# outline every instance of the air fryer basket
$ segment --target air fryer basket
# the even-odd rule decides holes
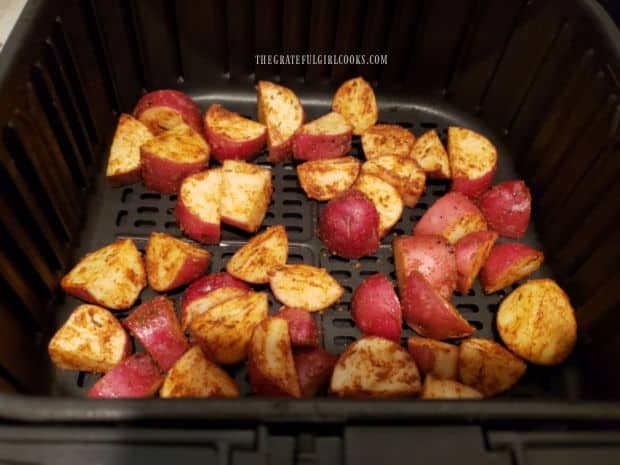
[[[0,418],[39,421],[95,421],[157,418],[275,420],[315,422],[362,418],[372,421],[391,419],[438,418],[462,421],[518,419],[619,420],[617,356],[619,344],[616,338],[620,247],[617,242],[619,230],[618,82],[620,35],[594,1],[508,0],[354,2],[253,0],[215,1],[30,1],[2,55],[0,82],[2,137],[0,152],[0,387],[12,394],[0,395]],[[234,401],[201,400],[89,401],[81,398],[96,376],[53,369],[45,351],[50,336],[79,302],[58,292],[58,279],[79,257],[120,237],[131,237],[143,251],[149,232],[162,231],[181,236],[174,220],[175,197],[147,191],[141,184],[115,189],[106,186],[103,168],[118,113],[129,112],[143,91],[174,87],[189,93],[204,110],[214,101],[249,117],[256,118],[255,82],[260,79],[280,81],[299,93],[309,120],[329,111],[332,93],[344,79],[361,74],[376,87],[382,122],[402,124],[418,135],[435,127],[444,141],[448,125],[463,125],[489,136],[499,149],[499,168],[495,180],[524,178],[532,190],[535,217],[524,242],[544,250],[547,265],[534,276],[553,276],[567,290],[577,311],[580,327],[579,347],[566,364],[553,368],[529,367],[526,377],[506,395],[491,401],[454,403],[410,401],[275,400],[250,398]],[[394,278],[390,233],[375,255],[351,262],[327,254],[315,235],[320,204],[308,200],[299,186],[293,163],[273,166],[274,194],[263,226],[285,224],[290,238],[290,260],[326,267],[347,289],[341,302],[318,318],[323,346],[335,354],[360,335],[347,310],[352,291],[367,276],[379,271]],[[257,65],[255,53],[387,53],[388,65]],[[478,285],[468,294],[453,300],[481,337],[496,338],[493,318],[504,291],[485,297]],[[450,187],[446,182],[430,181],[417,207],[407,210],[392,232],[407,235],[425,210]],[[207,247],[213,253],[211,271],[218,271],[249,235],[225,227],[221,245]],[[249,393],[244,366],[232,370],[243,391]],[[358,139],[351,152],[362,157]],[[279,306],[271,296],[271,313]],[[154,295],[146,289],[142,301]],[[257,162],[269,166],[262,154]]]

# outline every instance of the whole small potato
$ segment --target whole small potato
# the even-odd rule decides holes
[[[351,189],[329,201],[323,210],[320,217],[318,235],[328,249],[333,253],[341,257],[353,259],[372,254],[378,250],[380,243],[378,232],[379,216],[375,206],[363,193],[355,189]]]
[[[483,194],[479,200],[479,207],[483,214],[490,228],[496,231],[501,235],[505,237],[516,238],[522,238],[525,234],[530,220],[531,212],[531,195],[529,190],[522,180],[514,180],[500,183],[494,186]]]

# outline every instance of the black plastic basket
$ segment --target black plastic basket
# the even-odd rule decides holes
[[[185,424],[247,425],[293,423],[312,432],[309,447],[301,433],[277,446],[295,452],[334,447],[329,437],[359,441],[379,430],[342,429],[344,424],[439,423],[526,427],[533,425],[611,425],[620,423],[619,336],[620,182],[619,110],[620,34],[602,8],[592,0],[342,1],[233,0],[229,1],[110,0],[29,1],[0,57],[0,314],[0,389],[0,420],[30,423],[137,423],[150,427]],[[401,124],[418,135],[434,127],[444,139],[448,125],[464,125],[491,137],[500,155],[497,180],[523,177],[533,192],[534,219],[525,242],[544,249],[547,266],[537,274],[552,276],[569,292],[580,323],[579,347],[566,364],[549,370],[530,366],[524,379],[506,395],[485,402],[357,401],[328,399],[290,400],[286,399],[91,401],[81,398],[96,376],[53,369],[46,354],[47,341],[79,301],[58,293],[59,278],[81,256],[120,237],[131,237],[142,250],[151,230],[181,236],[174,220],[175,197],[148,192],[141,184],[114,190],[106,185],[103,168],[118,114],[130,111],[143,91],[173,87],[189,93],[203,109],[215,101],[246,116],[256,117],[255,82],[260,79],[279,81],[298,92],[309,120],[328,111],[334,91],[343,80],[361,74],[375,86],[382,122]],[[340,305],[319,316],[323,346],[336,354],[359,335],[347,311],[352,289],[373,272],[394,273],[389,234],[377,254],[355,263],[327,255],[314,233],[321,204],[308,200],[299,187],[293,164],[273,166],[274,193],[264,225],[285,224],[289,235],[291,260],[327,267],[347,290]],[[387,65],[256,65],[255,53],[388,54]],[[470,294],[453,300],[482,337],[494,338],[494,314],[504,291],[486,297],[477,285]],[[444,182],[429,182],[418,206],[407,210],[393,232],[406,234],[433,201],[450,187]],[[211,271],[218,271],[249,235],[224,227],[222,245],[208,247],[213,254]],[[258,451],[276,440],[258,428],[246,440]],[[500,435],[479,442],[480,450],[502,448],[513,439]],[[245,367],[238,367],[233,374],[246,392]],[[228,451],[237,441],[209,439]],[[354,141],[352,154],[361,155],[360,141]],[[349,457],[344,446],[333,462]],[[107,442],[93,433],[92,443]],[[330,424],[324,432],[316,424]],[[278,307],[271,297],[271,312]],[[146,289],[143,300],[154,294]]]

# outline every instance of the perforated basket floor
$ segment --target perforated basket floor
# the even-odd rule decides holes
[[[263,153],[255,162],[273,169],[273,196],[261,232],[266,226],[281,224],[286,226],[289,239],[289,262],[310,264],[327,268],[346,290],[339,304],[315,316],[321,330],[321,344],[330,352],[338,354],[361,335],[350,317],[348,308],[353,290],[368,276],[380,272],[395,280],[391,242],[396,235],[410,234],[416,222],[431,205],[449,189],[449,182],[428,180],[423,196],[415,208],[406,208],[400,221],[384,239],[377,253],[359,260],[348,260],[330,255],[316,237],[318,218],[323,205],[306,197],[298,182],[294,163],[272,166],[265,162],[267,156]],[[146,190],[142,184],[113,189],[107,186],[101,172],[91,199],[87,220],[75,258],[124,237],[132,238],[143,252],[150,232],[159,230],[182,238],[174,217],[176,195],[163,195]],[[517,178],[509,155],[490,131],[476,120],[447,108],[415,104],[404,107],[390,107],[381,114],[381,122],[401,124],[418,136],[434,127],[445,142],[448,125],[461,125],[481,132],[491,138],[498,148],[499,164],[495,181]],[[574,394],[574,370],[571,361],[562,366],[553,368],[529,367],[523,379],[504,396],[526,398],[571,398]],[[490,295],[483,295],[478,280],[468,295],[455,294],[452,301],[470,323],[477,328],[476,336],[498,340],[494,328],[494,317],[501,299],[509,289]],[[223,225],[221,244],[205,246],[212,254],[210,272],[222,271],[227,261],[251,235]],[[53,393],[62,396],[83,396],[100,376],[55,369]],[[57,313],[57,326],[61,325],[79,301],[69,296],[62,298]],[[245,364],[228,368],[245,394],[252,394],[247,380]],[[238,100],[227,102],[220,99],[218,103],[250,117],[256,118],[254,104],[240,104]],[[326,106],[306,107],[308,121],[329,111]],[[270,313],[275,313],[282,306],[273,298],[268,286],[256,287],[269,293]],[[535,247],[540,247],[531,224],[524,242]],[[359,138],[355,138],[351,154],[363,159]],[[155,293],[147,287],[136,305],[151,298]],[[182,288],[168,295],[176,301],[184,293]],[[550,276],[550,271],[543,266],[534,276]],[[404,325],[401,342],[414,333]],[[121,320],[131,311],[116,313]],[[201,102],[206,107],[210,102]]]

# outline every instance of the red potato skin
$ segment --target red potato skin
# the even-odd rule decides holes
[[[199,257],[189,256],[181,268],[173,281],[169,284],[165,290],[161,290],[160,292],[168,291],[189,283],[193,281],[205,273],[209,266],[210,256]]]
[[[513,181],[506,181],[496,185],[481,195],[478,204],[487,221],[488,225],[502,236],[512,238],[521,238],[524,236],[530,221],[531,211],[531,195],[529,190],[523,181],[519,180]]]
[[[302,132],[298,132],[293,139],[292,148],[295,160],[314,160],[336,158],[343,156],[351,150],[351,139],[352,131],[347,134],[327,135],[310,134]]]
[[[420,335],[440,340],[471,336],[475,331],[451,304],[440,296],[420,273],[413,271],[407,276],[404,288],[400,290],[403,314],[408,325]]]
[[[218,289],[228,287],[237,288],[248,291],[251,290],[250,286],[226,272],[218,272],[209,274],[197,280],[188,287],[182,297],[181,306],[182,312],[191,302],[206,295]]]
[[[117,187],[129,185],[134,184],[140,182],[142,178],[141,170],[140,166],[130,171],[119,174],[111,175],[107,176],[107,180],[108,184],[112,187]]]
[[[149,355],[145,353],[138,353],[129,357],[118,364],[105,375],[96,382],[88,392],[87,397],[92,398],[144,398],[153,396],[158,390],[160,386],[163,382],[164,378],[157,365]]]
[[[182,163],[158,157],[146,151],[141,148],[142,177],[145,187],[154,191],[166,194],[174,194],[178,191],[184,178],[190,175],[206,169],[208,165],[208,160],[192,163],[184,162]]]
[[[321,213],[319,224],[318,236],[331,252],[344,258],[355,259],[371,254],[377,251],[380,245],[380,241],[378,233],[379,217],[374,205],[361,191],[354,189],[350,189],[329,201]]]
[[[363,281],[353,293],[351,305],[351,316],[364,336],[378,336],[395,341],[399,341],[402,331],[402,313],[400,303],[391,282],[383,274],[378,273],[369,277]]]
[[[144,303],[134,310],[123,322],[125,326],[140,342],[164,372],[168,371],[174,364],[187,350],[189,346],[177,320],[173,302],[163,296],[158,296],[153,299]]]
[[[187,124],[204,137],[202,123],[201,112],[199,108],[189,96],[179,91],[168,89],[164,89],[151,92],[144,95],[138,102],[133,112],[133,116],[140,120],[140,116],[148,109],[159,107],[166,107],[178,112],[186,124]],[[162,132],[162,128],[149,126],[149,129],[155,134]]]
[[[414,231],[414,235],[430,235],[435,234],[440,235],[460,218],[468,214],[475,214],[483,217],[482,213],[474,203],[466,196],[459,192],[449,192],[434,203],[425,213],[415,226]]]
[[[498,236],[495,231],[479,231],[467,235],[458,240],[455,246],[455,251],[457,274],[457,289],[461,294],[465,294],[470,290],[475,279],[487,259]]]
[[[208,143],[210,147],[212,157],[220,162],[227,159],[250,161],[256,157],[261,151],[266,143],[267,132],[266,128],[260,137],[250,140],[235,140],[221,133],[209,126],[208,121],[209,112],[216,111],[223,113],[232,113],[220,107],[215,109],[212,105],[204,117],[204,131]]]
[[[207,244],[215,244],[219,243],[221,235],[221,228],[220,224],[206,222],[192,212],[185,204],[181,195],[178,195],[175,211],[175,217],[181,231],[191,238],[199,242]]]
[[[422,373],[426,374],[432,371],[435,364],[435,356],[433,352],[430,348],[426,346],[410,344],[408,342],[408,349],[417,366]]]
[[[267,161],[274,164],[286,162],[286,161],[290,160],[292,153],[292,138],[280,144],[269,147],[269,153]]]
[[[458,192],[462,193],[471,198],[476,198],[490,187],[497,168],[497,163],[491,168],[493,169],[483,176],[474,179],[470,179],[466,177],[453,177],[452,190]]]
[[[488,293],[493,291],[486,291],[495,287],[496,283],[504,279],[503,275],[510,272],[511,269],[518,268],[531,261],[542,261],[544,257],[542,252],[526,245],[519,243],[504,243],[500,244],[496,244],[492,249],[480,272],[480,279],[483,289]],[[517,280],[512,280],[501,287],[503,287],[511,284]]]
[[[400,236],[394,240],[393,245],[396,272],[399,289],[404,287],[406,278],[410,271],[414,270],[422,274],[444,299],[449,299],[456,288],[457,282],[457,269],[454,248],[446,239],[438,235],[421,235],[419,236]]]
[[[334,367],[337,362],[337,357],[330,353],[320,348],[314,348],[312,349],[299,349],[294,352],[293,356],[300,386],[303,397],[313,397],[323,385],[327,383],[331,377]]]
[[[274,316],[284,319],[288,322],[288,328],[292,347],[318,347],[319,343],[319,332],[315,321],[312,315],[307,311],[299,308],[289,307],[282,307],[278,313]]]

